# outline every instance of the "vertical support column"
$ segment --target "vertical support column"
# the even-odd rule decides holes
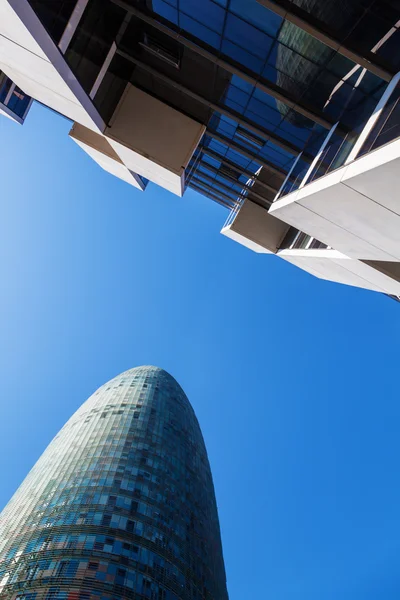
[[[99,88],[108,69],[113,58],[116,53],[117,49],[115,42],[113,42],[97,77],[94,83],[89,95],[92,101],[95,96]]]
[[[58,46],[63,55],[68,47],[77,28],[85,10],[89,0],[77,0],[75,7],[67,24],[60,41]]]
[[[282,184],[277,193],[273,201],[274,201],[278,200],[287,182],[291,176],[291,175],[302,155],[302,152],[300,152],[294,162]]]

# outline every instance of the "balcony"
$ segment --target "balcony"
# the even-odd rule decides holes
[[[400,202],[398,191],[400,184],[400,92],[399,74],[393,79],[376,108],[358,137],[350,134],[339,142],[335,134],[335,127],[329,132],[318,154],[296,189],[289,188],[287,180],[268,212],[311,236],[321,240],[329,246],[351,258],[372,261],[396,262],[400,260]]]

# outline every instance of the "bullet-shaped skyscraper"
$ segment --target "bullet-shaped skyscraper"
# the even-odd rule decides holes
[[[118,600],[147,598],[153,600],[227,600],[226,581],[214,488],[205,446],[196,416],[184,392],[174,378],[160,368],[145,366],[126,371],[101,387],[82,405],[55,437],[0,515],[0,598],[10,600]]]

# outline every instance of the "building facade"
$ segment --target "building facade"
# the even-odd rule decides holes
[[[143,192],[150,180],[181,197],[189,187],[231,211],[221,233],[257,252],[276,255],[322,278],[400,296],[400,202],[396,197],[400,156],[399,125],[400,5],[393,0],[130,0],[0,0],[0,67],[29,95],[74,121],[70,137],[102,167]]]
[[[125,372],[102,386],[81,406],[56,436],[26,478],[0,516],[0,600],[228,600],[216,502],[210,468],[202,435],[194,412],[184,392],[172,376],[157,367],[139,367]]]

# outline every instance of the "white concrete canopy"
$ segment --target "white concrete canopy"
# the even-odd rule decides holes
[[[367,260],[394,261],[400,260],[400,166],[400,138],[380,148],[278,200],[270,207],[270,213],[299,229],[333,247],[352,258],[358,258]]]
[[[105,126],[99,114],[67,64],[63,56],[41,23],[27,0],[0,0],[0,67],[26,94],[39,101],[74,121],[78,122],[95,131],[102,131]]]
[[[396,273],[396,267],[400,267],[399,263],[388,263],[377,261],[367,262],[350,258],[333,249],[292,249],[279,251],[278,256],[319,278],[339,283],[394,295],[400,295],[400,272]]]

